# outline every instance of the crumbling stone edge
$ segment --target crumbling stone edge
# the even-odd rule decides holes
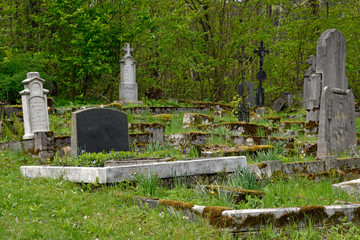
[[[130,197],[140,206],[145,206],[153,208],[158,207],[174,210],[182,211],[184,215],[192,221],[197,215],[208,220],[212,226],[226,229],[231,232],[237,232],[258,231],[266,225],[271,224],[275,227],[284,227],[295,224],[299,227],[305,227],[310,220],[312,225],[316,226],[320,226],[338,224],[345,222],[349,222],[360,223],[360,204],[356,203],[345,205],[332,205],[326,206],[314,205],[299,207],[271,208],[261,209],[254,209],[234,210],[229,208],[217,206],[201,206],[186,202],[169,200],[156,198],[140,197],[135,197]]]

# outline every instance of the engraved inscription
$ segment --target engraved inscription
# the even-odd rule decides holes
[[[34,97],[30,99],[30,120],[32,131],[33,132],[37,131],[46,130],[47,123],[46,120],[46,114],[45,114],[47,110],[45,107],[45,100],[41,97]]]

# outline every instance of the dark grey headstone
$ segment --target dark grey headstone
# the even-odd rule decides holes
[[[240,97],[246,97],[245,100],[249,105],[249,107],[253,107],[255,104],[255,103],[254,84],[250,82],[240,82],[238,86],[238,93]]]
[[[277,112],[281,111],[283,108],[286,102],[286,100],[280,97],[281,98],[276,99],[273,104],[272,109],[273,110]]]
[[[104,151],[107,152],[112,150],[117,151],[129,151],[128,119],[126,114],[118,110],[101,108],[93,108],[91,109],[81,110],[72,113],[72,124],[71,147],[72,154],[74,157],[77,153],[86,152],[100,152]]]

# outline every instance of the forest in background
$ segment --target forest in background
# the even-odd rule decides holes
[[[347,53],[346,60],[346,73],[352,90],[357,100],[360,96],[360,2],[356,0],[339,1],[321,0],[294,1],[288,0],[120,0],[1,0],[0,8],[0,102],[15,103],[20,101],[19,91],[23,89],[21,81],[25,79],[28,71],[39,71],[41,77],[46,80],[45,86],[53,97],[84,100],[98,100],[113,101],[118,100],[118,87],[120,80],[120,60],[125,52],[121,49],[129,42],[134,50],[132,54],[137,61],[137,80],[140,98],[145,97],[148,91],[161,91],[161,98],[170,98],[221,101],[230,102],[236,94],[238,82],[249,81],[257,86],[256,73],[259,68],[259,58],[252,50],[257,49],[261,40],[270,53],[265,56],[263,67],[267,74],[267,79],[264,83],[267,104],[283,91],[303,91],[303,75],[307,68],[306,59],[315,54],[317,41],[322,32],[328,29],[335,28],[342,32],[346,40]]]

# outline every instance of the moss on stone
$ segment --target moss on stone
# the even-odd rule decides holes
[[[156,114],[158,115],[153,115],[153,118],[158,119],[165,121],[171,121],[172,117],[172,115],[170,114]]]
[[[180,201],[177,201],[165,199],[160,199],[159,202],[160,205],[166,206],[170,206],[174,208],[174,209],[181,210],[187,210],[192,211],[192,207],[195,205],[192,203]]]
[[[301,209],[297,212],[291,212],[283,214],[280,218],[276,220],[276,225],[281,227],[286,225],[290,223],[298,223],[303,222],[308,219],[312,219],[310,220],[315,224],[316,224],[320,223],[328,218],[328,214],[325,212],[325,208],[324,206],[316,205],[311,205],[309,206],[304,206],[299,208]]]
[[[122,104],[114,102],[115,103],[111,103],[107,105],[104,106],[109,107],[111,107],[116,108],[121,111],[123,111],[123,107]]]
[[[226,210],[232,210],[231,208],[216,206],[209,206],[205,207],[202,213],[202,216],[208,218],[211,225],[219,227],[228,227],[232,225],[232,220],[231,218],[226,216],[222,216],[222,212]]]
[[[20,111],[15,115],[18,117],[23,117],[23,113],[24,112]]]
[[[259,168],[260,169],[266,168],[267,166],[267,164],[265,163],[260,163],[256,164]]]
[[[251,227],[258,225],[264,225],[273,222],[275,219],[275,215],[270,213],[266,213],[265,215],[264,213],[256,216],[251,216],[251,215],[246,217],[246,218],[240,226],[239,226],[240,228]]]

